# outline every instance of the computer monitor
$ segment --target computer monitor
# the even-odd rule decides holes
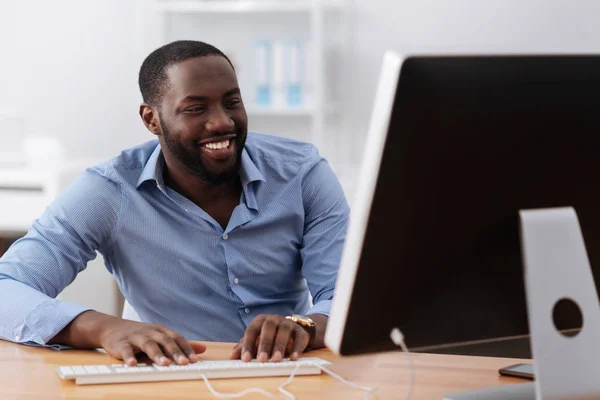
[[[528,328],[519,232],[518,210],[570,206],[577,212],[596,283],[600,273],[600,96],[600,56],[580,55],[421,56],[404,58],[389,52],[384,58],[363,159],[326,334],[326,345],[337,354],[350,355],[396,349],[389,336],[395,326],[403,332],[408,349],[415,351],[455,348],[460,354],[472,344],[503,338],[527,338]],[[580,314],[564,312],[556,320],[563,330],[581,326]]]

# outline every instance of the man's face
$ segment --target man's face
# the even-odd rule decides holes
[[[168,88],[162,99],[159,109],[159,114],[165,150],[170,152],[187,170],[213,184],[218,185],[237,177],[241,161],[241,155],[247,134],[247,116],[242,100],[235,72],[226,59],[220,56],[205,56],[187,60],[172,66],[167,70]]]

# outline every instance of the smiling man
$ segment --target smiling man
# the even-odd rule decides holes
[[[247,117],[234,68],[223,52],[203,42],[177,41],[157,49],[145,59],[138,79],[143,99],[139,114],[146,128],[159,139],[126,150],[114,159],[89,169],[48,207],[23,239],[18,240],[0,260],[0,338],[26,344],[59,347],[100,348],[134,366],[137,353],[145,353],[155,362],[162,365],[193,362],[206,346],[194,340],[238,342],[232,351],[232,358],[279,361],[287,355],[296,360],[303,351],[324,346],[323,339],[346,230],[349,210],[341,187],[330,167],[312,145],[278,137],[247,132]],[[55,299],[99,251],[103,256],[107,267],[143,322],[128,321]]]

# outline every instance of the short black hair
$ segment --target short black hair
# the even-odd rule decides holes
[[[145,58],[140,69],[138,81],[139,86],[142,96],[144,102],[151,105],[158,105],[164,92],[168,84],[166,72],[169,67],[180,62],[193,58],[214,55],[224,57],[233,68],[233,65],[227,56],[219,49],[209,44],[200,41],[184,40],[169,43],[155,50]]]

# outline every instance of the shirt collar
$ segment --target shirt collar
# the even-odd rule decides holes
[[[146,163],[146,164],[137,182],[137,188],[146,181],[154,180],[158,184],[160,188],[164,188],[164,181],[163,177],[164,167],[164,159],[160,144],[158,144]],[[240,173],[240,179],[243,187],[245,188],[249,183],[257,181],[267,182],[266,181],[263,175],[258,169],[252,160],[246,149],[244,147],[242,154]]]
[[[152,153],[145,165],[139,178],[136,187],[139,188],[141,184],[147,181],[153,180],[157,183],[160,188],[164,188],[163,170],[164,172],[164,161],[160,144],[157,144],[156,148]]]
[[[245,147],[242,152],[241,166],[240,171],[240,179],[243,186],[245,186],[252,182],[259,181],[266,182],[266,181],[263,175],[258,169],[252,160]]]
[[[247,207],[254,210],[258,210],[258,203],[256,197],[255,189],[254,185],[250,185],[251,182],[259,181],[266,182],[266,181],[263,175],[255,165],[245,147],[242,152],[242,157],[240,171],[240,179],[245,200]]]

